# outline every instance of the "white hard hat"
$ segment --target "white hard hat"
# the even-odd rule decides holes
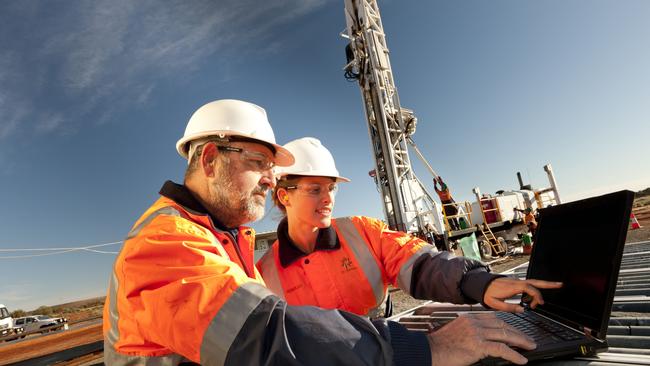
[[[199,108],[191,117],[186,127],[184,135],[176,144],[177,150],[181,156],[187,159],[190,142],[199,139],[211,136],[225,137],[230,136],[236,136],[259,141],[275,147],[275,165],[280,166],[287,166],[292,164],[294,159],[290,152],[276,143],[273,131],[264,109],[254,104],[240,100],[224,99],[208,103]]]
[[[349,182],[350,179],[340,176],[335,164],[333,157],[328,149],[324,147],[318,139],[310,137],[299,138],[284,145],[284,147],[292,153],[295,159],[295,163],[291,166],[276,168],[276,174],[280,177],[289,175],[310,176],[319,176],[335,178],[337,182]]]

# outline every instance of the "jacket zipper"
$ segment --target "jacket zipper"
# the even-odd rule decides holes
[[[246,262],[243,257],[240,250],[239,243],[235,241],[231,234],[226,232],[223,232],[226,236],[230,238],[230,241],[234,247],[240,260],[240,261],[245,272],[249,278],[254,278],[252,274],[251,274]]]

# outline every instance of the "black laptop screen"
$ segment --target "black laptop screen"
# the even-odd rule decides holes
[[[540,213],[540,221],[534,248],[529,265],[528,278],[540,279],[564,282],[564,288],[557,290],[541,290],[546,303],[539,309],[549,312],[597,331],[604,326],[604,319],[611,309],[611,302],[608,298],[612,291],[616,281],[621,258],[622,248],[629,219],[629,214],[633,193],[628,190],[543,209]]]

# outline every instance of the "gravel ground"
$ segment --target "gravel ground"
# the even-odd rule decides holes
[[[628,243],[632,243],[637,242],[650,240],[650,220],[645,221],[641,221],[641,225],[644,225],[640,229],[632,230],[633,231],[628,231],[627,240]]]

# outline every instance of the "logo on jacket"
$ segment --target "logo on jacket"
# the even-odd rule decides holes
[[[356,269],[353,264],[349,257],[346,257],[341,260],[341,264],[345,272],[348,272],[352,270]]]

